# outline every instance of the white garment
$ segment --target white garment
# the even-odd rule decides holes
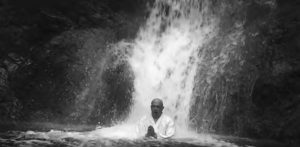
[[[175,128],[174,121],[168,116],[162,114],[159,119],[158,119],[156,123],[155,122],[152,116],[145,116],[141,118],[138,124],[137,130],[139,136],[145,136],[148,130],[148,128],[150,125],[153,126],[154,130],[157,135],[158,138],[168,138],[172,137],[175,133]]]

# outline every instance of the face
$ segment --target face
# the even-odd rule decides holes
[[[155,119],[157,119],[161,116],[163,108],[164,108],[163,105],[162,101],[158,99],[154,99],[151,103],[151,107],[152,117]]]

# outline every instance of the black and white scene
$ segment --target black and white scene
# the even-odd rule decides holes
[[[0,0],[0,147],[7,147],[300,147],[300,0],[295,0]]]

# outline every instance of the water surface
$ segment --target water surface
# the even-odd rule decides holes
[[[53,147],[57,146],[68,147],[75,147],[79,146],[86,147],[141,147],[139,146],[148,147],[180,147],[184,146],[189,147],[248,147],[252,146],[263,147],[267,146],[272,147],[280,147],[285,145],[278,143],[274,141],[267,141],[255,140],[244,138],[230,137],[226,136],[208,135],[200,135],[200,133],[197,137],[189,138],[177,138],[165,140],[141,139],[111,138],[102,137],[95,131],[80,132],[70,131],[51,130],[47,132],[29,131],[8,131],[0,133],[0,142],[1,146],[6,147],[12,147],[16,146],[27,147]]]

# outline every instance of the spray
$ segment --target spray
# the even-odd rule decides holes
[[[140,29],[139,33],[133,44],[133,50],[132,54],[128,60],[133,70],[135,76],[134,85],[135,91],[133,95],[134,105],[128,120],[134,122],[143,115],[150,113],[150,104],[152,99],[157,97],[163,99],[165,107],[164,113],[170,116],[174,119],[177,126],[177,130],[188,130],[188,121],[190,102],[194,86],[194,80],[198,64],[201,60],[198,55],[201,51],[204,44],[208,42],[216,33],[216,21],[212,15],[209,15],[209,1],[203,0],[187,0],[183,1],[177,0],[157,0],[144,27]]]

